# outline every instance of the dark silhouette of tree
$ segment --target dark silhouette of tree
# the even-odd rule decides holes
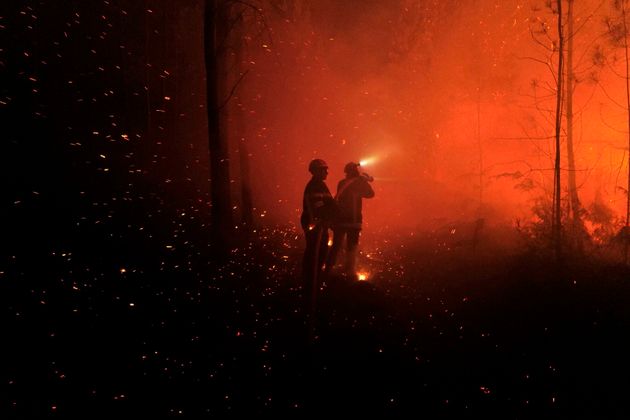
[[[567,158],[568,170],[567,178],[568,184],[569,206],[569,219],[571,235],[578,251],[582,250],[585,229],[582,220],[582,209],[578,194],[578,189],[576,181],[576,170],[574,146],[574,119],[573,100],[575,76],[574,62],[573,60],[575,31],[574,30],[574,0],[568,0],[566,44],[566,93],[565,97],[566,105]]]
[[[628,0],[612,0],[612,7],[615,15],[606,19],[607,31],[607,36],[613,48],[622,50],[624,66],[624,74],[613,72],[625,80],[625,106],[627,126],[627,143],[628,145],[627,154],[630,154],[630,72],[627,16],[629,4]],[[630,165],[629,163],[626,190],[626,210],[624,227],[622,230],[622,236],[624,244],[624,257],[626,264],[628,261],[630,233]]]
[[[541,26],[531,29],[532,37],[537,44],[546,50],[547,56],[543,59],[527,57],[546,66],[554,78],[555,86],[550,85],[546,87],[537,81],[532,84],[535,94],[536,107],[551,124],[552,111],[540,108],[538,104],[545,99],[537,96],[536,91],[539,87],[546,91],[545,96],[555,98],[554,122],[553,193],[551,219],[552,245],[555,254],[560,257],[563,243],[568,244],[568,239],[577,251],[583,251],[584,240],[589,237],[583,222],[585,212],[579,199],[575,150],[574,119],[575,119],[574,98],[575,89],[580,80],[579,75],[586,73],[585,80],[596,80],[596,75],[593,66],[580,70],[580,63],[590,49],[592,43],[580,47],[582,51],[581,58],[575,62],[575,36],[594,15],[594,11],[576,20],[574,10],[575,0],[557,0],[553,2],[546,2],[547,6],[557,18],[557,34],[553,34],[550,27],[545,20],[538,20]],[[567,203],[565,219],[567,224],[566,236],[564,234],[562,204],[562,135],[566,135],[567,164]],[[563,11],[563,4],[567,6],[565,14]],[[575,22],[579,22],[579,27],[575,28]],[[566,126],[563,128],[563,116]],[[567,114],[562,115],[565,109]]]
[[[246,234],[250,232],[254,224],[254,213],[253,196],[251,184],[250,161],[247,145],[247,139],[243,130],[245,123],[246,116],[242,108],[236,110],[234,118],[236,125],[234,128],[238,136],[238,146],[240,191],[241,205],[240,222],[243,229]],[[237,25],[235,29],[236,34],[235,39],[234,67],[240,78],[241,84],[245,83],[244,76],[248,73],[243,64],[244,34],[243,28],[244,24],[244,16],[239,14]]]
[[[558,58],[556,83],[557,81],[556,98],[555,125],[555,147],[554,170],[553,212],[552,213],[552,239],[554,252],[557,260],[561,259],[562,222],[561,221],[561,172],[560,168],[561,160],[560,139],[561,135],[562,113],[562,86],[564,58],[564,42],[562,12],[562,0],[557,0],[557,10],[558,18],[557,22],[558,38]]]
[[[212,208],[211,212],[212,234],[214,240],[219,249],[224,248],[230,243],[233,226],[232,204],[230,182],[230,166],[228,140],[226,135],[224,113],[225,109],[223,105],[226,75],[225,62],[226,44],[229,31],[228,22],[231,6],[229,2],[218,0],[205,0],[204,23],[205,58],[207,83],[207,105],[211,187],[211,200]]]
[[[251,31],[257,32],[252,38],[256,40],[270,33],[265,21],[260,1],[218,0],[205,0],[204,32],[208,106],[207,105],[211,177],[212,232],[217,244],[224,247],[234,241],[234,223],[233,204],[230,156],[230,142],[229,133],[238,135],[244,124],[244,117],[240,111],[235,113],[230,101],[247,76],[249,70],[244,67],[244,52],[248,46],[245,40],[250,38]],[[240,135],[235,147],[238,153],[237,176],[240,183],[240,223],[247,233],[254,225],[254,207],[251,183],[249,155],[246,137]],[[239,122],[239,127],[230,126],[230,120]]]
[[[531,83],[533,94],[534,107],[549,127],[553,127],[553,135],[547,134],[530,138],[545,139],[553,140],[553,172],[551,208],[549,212],[540,212],[545,216],[543,220],[550,221],[550,242],[551,248],[557,260],[561,260],[562,250],[561,162],[561,144],[563,101],[564,43],[562,5],[562,0],[556,0],[555,2],[547,1],[545,6],[556,18],[555,31],[548,18],[535,16],[532,20],[533,24],[529,27],[532,39],[543,51],[544,57],[532,56],[522,57],[544,66],[548,71],[553,79],[553,83],[541,80],[533,79]],[[554,107],[543,106],[541,104],[552,97],[554,101]],[[544,9],[533,5],[531,10],[537,14]]]

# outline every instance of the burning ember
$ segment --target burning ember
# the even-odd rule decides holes
[[[369,277],[369,273],[365,272],[359,272],[358,274],[357,272],[357,277],[358,281],[367,281],[368,277]]]

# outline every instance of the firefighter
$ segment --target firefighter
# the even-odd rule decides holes
[[[335,223],[332,227],[333,233],[332,245],[326,263],[326,273],[330,272],[335,264],[337,255],[345,238],[346,242],[346,258],[344,266],[344,273],[351,278],[356,278],[356,256],[362,223],[362,198],[373,198],[375,194],[370,184],[374,179],[368,175],[360,172],[358,163],[350,162],[344,167],[345,177],[339,182],[335,198],[338,208],[338,212]]]
[[[328,246],[328,230],[334,217],[336,209],[336,203],[324,181],[328,174],[328,165],[321,159],[315,159],[310,162],[308,169],[312,176],[305,188],[303,198],[303,211],[301,217],[301,225],[304,231],[306,242],[302,268],[303,277],[307,294],[314,288],[322,270],[327,256]]]

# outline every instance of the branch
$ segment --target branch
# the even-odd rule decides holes
[[[589,44],[585,47],[581,56],[578,60],[576,65],[573,67],[575,68],[579,66],[586,55],[587,51],[588,53],[593,44],[601,38],[605,36],[605,34],[601,34],[591,40]]]
[[[618,77],[625,80],[626,78],[626,76],[619,73],[614,69],[614,67],[608,63],[607,62],[609,70]]]
[[[548,51],[553,52],[554,50],[554,48],[550,48],[539,40],[535,35],[533,30],[530,26],[529,31],[531,36],[534,41],[535,42]],[[552,44],[553,46],[553,41]]]
[[[493,140],[547,140],[554,139],[555,135],[552,136],[538,137],[524,136],[526,137],[491,137],[488,139]]]
[[[273,39],[271,35],[271,31],[267,23],[264,15],[261,8],[260,8],[255,5],[243,0],[227,0],[235,3],[240,4],[250,8],[259,16],[260,22],[262,22],[264,28],[265,28],[266,32],[269,37],[269,43],[273,46]]]
[[[619,107],[624,110],[628,110],[626,106],[619,103],[611,97],[603,86],[599,81],[598,84],[598,85],[602,90],[609,100]]]
[[[249,72],[249,68],[241,75],[237,81],[233,86],[230,93],[226,99],[224,101],[216,110],[220,111],[226,106],[228,102],[233,96],[238,86],[247,74]]]
[[[591,94],[587,100],[583,102],[583,106],[576,112],[573,113],[579,115],[583,113],[583,111],[587,109],[587,107],[591,101],[594,96],[596,88],[594,86],[591,93]]]
[[[618,168],[617,174],[615,182],[615,191],[617,190],[618,186],[618,182],[621,171],[625,161],[626,156],[626,152],[624,149],[624,153],[622,159]]]
[[[606,1],[607,0],[602,0],[589,15],[578,28],[573,31],[573,36],[578,33],[595,14],[603,5]]]
[[[599,111],[600,119],[603,124],[610,129],[618,133],[622,134],[626,134],[628,133],[624,130],[619,129],[614,127],[605,121],[605,120],[602,113],[602,108],[600,105]]]
[[[531,60],[538,63],[542,64],[548,68],[549,70],[553,72],[553,71],[548,61],[544,61],[540,59],[534,57],[528,56],[514,56],[518,59],[525,60]]]

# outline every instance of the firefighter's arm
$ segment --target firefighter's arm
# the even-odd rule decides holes
[[[313,193],[309,195],[309,201],[311,205],[311,206],[315,213],[325,205],[326,195],[321,193]]]
[[[361,196],[364,198],[372,198],[376,195],[372,187],[366,178],[362,176],[360,186],[361,184]]]

